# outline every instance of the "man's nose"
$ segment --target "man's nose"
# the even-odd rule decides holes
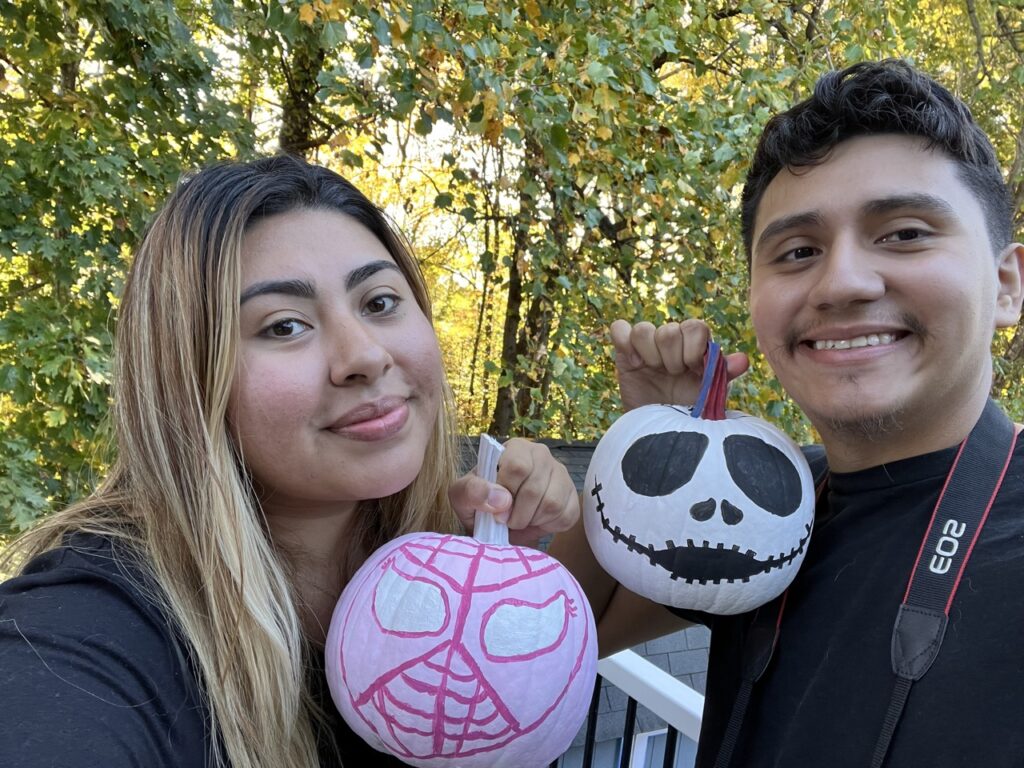
[[[877,262],[877,257],[853,235],[841,235],[834,240],[824,254],[819,264],[814,285],[808,296],[808,303],[820,309],[840,308],[853,304],[878,300],[885,294],[886,284]]]

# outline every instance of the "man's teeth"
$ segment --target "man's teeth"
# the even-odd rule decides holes
[[[816,350],[848,349],[891,344],[895,338],[893,334],[885,333],[860,336],[851,339],[833,340],[815,340],[812,347]]]

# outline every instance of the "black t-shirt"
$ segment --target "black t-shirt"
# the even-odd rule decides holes
[[[0,766],[7,768],[172,768],[198,768],[210,764],[209,720],[200,680],[189,660],[187,648],[139,585],[149,583],[142,572],[106,538],[76,534],[62,547],[35,558],[22,575],[0,585]],[[330,726],[348,768],[405,765],[369,747],[346,726],[331,701],[319,656],[311,653],[310,683],[313,693],[333,721]],[[339,764],[322,738],[321,767],[332,768]]]
[[[746,768],[867,768],[896,682],[889,655],[893,625],[925,531],[957,449],[953,448],[853,473],[831,475],[826,502],[820,503],[814,532],[804,564],[789,590],[776,651],[764,676],[755,685],[731,766]],[[951,609],[944,641],[934,665],[913,687],[890,748],[885,768],[1019,768],[1024,765],[1024,440],[1019,441],[1001,488],[968,565]],[[753,614],[714,616],[675,611],[712,628],[706,699],[697,768],[713,767],[739,685],[740,658]]]

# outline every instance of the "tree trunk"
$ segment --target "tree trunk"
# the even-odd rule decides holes
[[[317,79],[322,69],[326,53],[319,43],[319,25],[311,25],[294,41],[287,60],[282,62],[286,83],[282,99],[282,112],[279,145],[282,152],[297,155],[304,155],[326,141],[329,137],[314,137],[315,116],[314,108],[319,87]]]
[[[517,333],[521,322],[523,277],[520,271],[521,255],[525,253],[529,236],[529,223],[532,217],[533,201],[524,193],[520,193],[520,211],[516,219],[516,227],[509,267],[509,276],[505,318],[503,328],[500,366],[502,371],[502,381],[496,395],[494,410],[488,430],[490,434],[504,437],[510,434],[515,417],[515,392],[513,382],[505,380],[509,375],[514,379],[518,364],[518,344]]]

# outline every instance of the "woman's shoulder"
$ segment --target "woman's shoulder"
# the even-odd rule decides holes
[[[0,716],[10,726],[0,738],[0,765],[79,765],[77,753],[85,760],[103,756],[103,765],[203,765],[208,744],[204,698],[186,651],[157,602],[143,561],[115,538],[89,534],[73,534],[61,546],[32,558],[20,574],[0,585]]]
[[[37,555],[27,562],[18,575],[0,584],[0,614],[28,599],[36,611],[45,612],[48,607],[59,606],[62,613],[76,615],[80,609],[111,610],[132,606],[144,613],[159,613],[153,597],[157,592],[143,556],[133,547],[114,536],[89,533],[71,533],[64,538],[61,545]]]

